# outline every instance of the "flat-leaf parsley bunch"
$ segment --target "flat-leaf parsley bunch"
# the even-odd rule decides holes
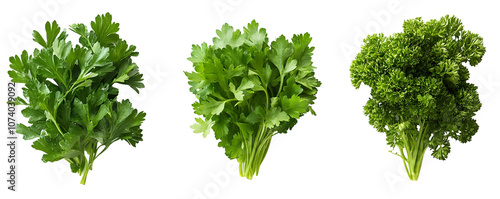
[[[30,55],[24,50],[20,56],[10,57],[10,66],[13,70],[8,72],[13,82],[24,83],[23,91],[24,99],[20,97],[16,99],[17,104],[28,106],[22,110],[22,114],[29,119],[30,125],[18,124],[16,130],[27,140],[36,139],[33,143],[32,147],[45,153],[41,160],[45,162],[55,162],[63,159],[69,162],[73,172],[83,175],[81,184],[85,184],[88,172],[92,170],[94,161],[115,141],[124,140],[135,147],[138,142],[143,140],[140,126],[144,119],[146,114],[133,108],[129,100],[117,101],[118,89],[113,85],[116,83],[128,85],[137,92],[139,88],[143,88],[142,75],[138,70],[138,66],[132,61],[132,56],[137,56],[136,47],[121,39],[117,33],[119,29],[119,24],[112,21],[112,16],[107,12],[104,16],[99,14],[91,24],[92,30],[88,30],[84,24],[74,24],[70,26],[70,30],[80,35],[79,43],[74,47],[70,41],[66,41],[68,34],[54,21],[45,25],[45,39],[37,30],[33,33],[34,41],[40,44],[43,48],[37,49]]]
[[[241,32],[226,24],[216,31],[218,37],[213,38],[214,45],[193,45],[191,57],[187,59],[193,63],[195,71],[190,73],[186,72],[191,87],[190,91],[196,95],[198,101],[193,104],[195,113],[204,117],[196,119],[197,123],[191,126],[195,133],[202,133],[207,136],[211,128],[215,134],[216,139],[220,140],[219,146],[225,148],[226,154],[230,159],[237,159],[239,163],[240,175],[249,179],[258,174],[259,168],[265,157],[271,142],[271,138],[278,133],[285,133],[293,127],[301,116],[310,111],[315,114],[311,106],[316,98],[317,88],[321,83],[314,76],[314,67],[311,62],[311,58],[314,47],[308,47],[312,39],[308,33],[293,36],[292,41],[288,40],[282,35],[269,45],[266,30],[258,27],[258,23],[253,21]]]

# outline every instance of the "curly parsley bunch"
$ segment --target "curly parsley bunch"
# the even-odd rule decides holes
[[[476,86],[467,82],[469,74],[467,63],[474,67],[479,64],[485,52],[482,38],[477,34],[465,30],[460,20],[453,16],[446,16],[438,20],[432,20],[425,22],[418,18],[405,21],[403,25],[403,32],[386,37],[382,34],[369,35],[365,40],[361,52],[357,55],[350,68],[352,84],[358,89],[362,83],[371,87],[371,97],[364,107],[364,112],[369,118],[369,123],[380,132],[386,133],[388,145],[399,148],[395,154],[403,159],[410,180],[418,179],[425,151],[430,148],[434,158],[445,161],[450,151],[450,139],[454,139],[464,143],[470,141],[472,136],[478,131],[478,125],[473,117],[481,106]]]

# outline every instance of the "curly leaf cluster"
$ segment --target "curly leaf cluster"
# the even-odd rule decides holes
[[[424,146],[431,148],[433,157],[442,160],[446,159],[450,149],[449,139],[453,138],[463,143],[470,141],[472,136],[478,131],[478,126],[473,117],[481,107],[476,86],[467,82],[469,74],[467,63],[475,67],[481,60],[485,52],[482,38],[477,34],[464,30],[461,21],[453,16],[446,16],[438,20],[432,20],[425,22],[420,18],[404,21],[403,32],[386,37],[382,34],[369,35],[365,40],[361,52],[357,55],[350,68],[352,84],[358,89],[362,83],[371,87],[371,97],[364,107],[364,112],[369,118],[369,123],[380,132],[386,133],[388,144],[393,147],[403,145],[403,132],[409,136],[409,140],[424,139]]]

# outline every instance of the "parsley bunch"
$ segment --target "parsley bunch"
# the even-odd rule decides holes
[[[401,157],[405,165],[408,176],[412,180],[418,179],[424,155],[428,147],[432,150],[432,157],[442,160],[446,159],[450,151],[450,138],[466,143],[475,135],[479,127],[473,117],[481,106],[476,86],[467,82],[469,78],[469,73],[466,63],[475,66],[480,62],[485,52],[482,38],[477,34],[464,30],[461,21],[453,16],[446,16],[438,20],[432,20],[425,22],[418,18],[405,21],[403,25],[404,32],[387,37],[382,34],[369,35],[365,40],[361,52],[357,55],[350,68],[352,84],[358,89],[362,83],[371,87],[371,97],[364,107],[364,112],[369,118],[369,123],[380,132],[386,133],[388,143],[393,149],[397,146],[399,151],[394,153]]]
[[[214,45],[193,45],[191,56],[188,60],[192,62],[195,72],[185,72],[191,86],[190,90],[199,100],[193,104],[195,113],[205,118],[196,118],[197,123],[191,126],[195,133],[202,133],[205,138],[212,128],[214,132],[216,139],[220,140],[219,147],[225,147],[226,155],[231,159],[238,159],[240,175],[249,179],[258,174],[260,166],[268,150],[272,137],[278,133],[285,133],[293,127],[301,116],[310,111],[315,114],[311,107],[318,89],[321,83],[314,76],[314,66],[312,66],[311,58],[314,47],[308,47],[312,39],[308,33],[298,35],[294,35],[291,42],[282,35],[269,45],[266,30],[258,27],[258,23],[253,21],[241,32],[226,24],[216,31],[218,37],[213,38]]]
[[[138,66],[132,62],[132,57],[138,55],[135,45],[128,45],[126,41],[121,39],[117,33],[119,29],[119,24],[112,22],[112,16],[108,12],[104,15],[98,15],[91,24],[92,30],[88,30],[84,24],[74,24],[70,26],[70,30],[80,35],[79,44],[73,46],[71,42],[66,40],[68,34],[60,29],[56,21],[45,25],[46,35],[45,40],[38,31],[33,31],[34,41],[40,44],[43,48],[37,49],[30,55],[24,50],[20,56],[10,57],[10,66],[13,70],[8,72],[13,82],[24,83],[23,92],[24,98],[16,98],[17,103],[28,106],[22,110],[22,114],[29,119],[30,126],[22,124],[17,124],[17,132],[23,135],[25,140],[36,139],[33,143],[32,147],[45,153],[42,158],[42,162],[53,162],[64,159],[70,163],[72,172],[78,172],[82,177],[81,184],[85,184],[88,172],[92,170],[94,161],[114,142],[118,140],[124,140],[134,147],[142,138],[140,126],[144,119],[146,114],[133,108],[131,103],[127,100],[117,101],[118,89],[112,85],[116,83],[128,85],[138,93],[138,88],[143,88],[142,77],[138,70]]]

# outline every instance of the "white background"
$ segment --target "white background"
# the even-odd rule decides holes
[[[120,23],[119,35],[130,43],[136,45],[140,55],[134,60],[145,75],[146,88],[138,95],[125,88],[120,97],[131,98],[135,107],[148,113],[143,126],[144,141],[134,148],[123,142],[117,142],[96,161],[85,186],[79,185],[80,177],[70,172],[66,162],[44,163],[40,160],[43,153],[31,148],[31,141],[19,140],[18,161],[18,192],[7,191],[5,180],[0,185],[0,198],[136,198],[145,196],[149,198],[217,198],[221,199],[294,198],[498,198],[499,172],[498,124],[500,81],[498,63],[500,48],[497,6],[491,1],[412,1],[408,0],[352,1],[311,1],[228,0],[168,1],[69,1],[42,0],[38,1],[2,1],[0,8],[0,73],[2,88],[0,101],[6,97],[8,58],[27,48],[30,53],[36,46],[30,35],[33,28],[42,32],[45,20],[57,20],[60,26],[67,28],[71,23],[90,23],[96,15],[111,12],[115,21]],[[482,107],[476,116],[480,129],[469,144],[452,141],[450,155],[446,161],[436,160],[426,153],[418,182],[411,182],[406,175],[401,159],[389,153],[384,134],[378,133],[370,126],[362,108],[369,96],[369,89],[365,86],[358,90],[350,85],[349,64],[360,48],[360,42],[368,34],[382,32],[387,35],[402,31],[403,20],[421,16],[424,20],[437,19],[447,14],[453,14],[461,18],[465,28],[483,37],[487,52],[478,67],[470,69],[472,82],[478,85]],[[210,43],[216,31],[226,22],[239,29],[255,18],[267,31],[271,41],[283,33],[288,39],[294,34],[309,32],[313,38],[311,45],[316,47],[313,58],[317,71],[317,78],[322,81],[314,108],[318,116],[306,114],[288,134],[275,136],[259,175],[250,181],[240,177],[235,170],[226,168],[236,166],[236,160],[230,161],[211,133],[206,139],[189,128],[195,117],[191,107],[196,98],[191,94],[183,71],[192,71],[191,63],[185,58],[190,56],[191,44]],[[7,172],[6,132],[0,135],[0,172]]]

